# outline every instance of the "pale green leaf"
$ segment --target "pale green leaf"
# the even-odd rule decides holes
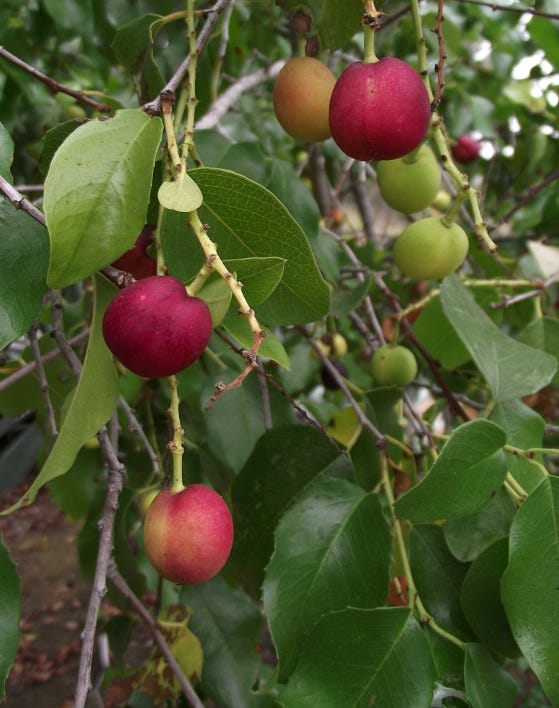
[[[160,205],[166,209],[183,213],[191,212],[199,208],[203,202],[203,196],[201,190],[191,177],[185,173],[178,179],[174,181],[166,181],[161,184],[158,191],[158,198]]]

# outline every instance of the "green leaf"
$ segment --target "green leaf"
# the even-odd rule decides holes
[[[203,196],[201,190],[191,177],[185,173],[182,177],[174,181],[166,181],[161,184],[158,191],[158,198],[159,202],[163,208],[183,213],[189,213],[199,208],[203,202]]]
[[[109,264],[125,251],[132,247],[145,223],[149,200],[153,169],[161,138],[161,121],[137,110],[125,109],[117,112],[114,118],[88,122],[71,133],[54,155],[45,183],[44,208],[51,241],[51,259],[47,281],[53,287],[64,287],[92,274],[97,270]]]
[[[230,272],[235,273],[238,279],[243,285],[243,292],[248,302],[253,306],[263,303],[275,290],[282,278],[285,267],[285,259],[276,257],[268,257],[266,258],[256,258],[228,259],[225,263]]]
[[[13,180],[11,174],[11,166],[13,161],[14,143],[9,133],[3,124],[0,121],[0,175],[12,184]]]
[[[556,360],[559,359],[559,321],[548,317],[540,317],[530,323],[518,336],[518,340],[523,343],[548,353],[554,356]],[[557,372],[551,381],[552,386],[559,386],[559,372]]]
[[[484,377],[496,400],[504,400],[521,397],[535,392],[549,383],[557,369],[557,361],[554,357],[515,340],[499,329],[475,302],[472,296],[456,275],[446,276],[442,283],[441,294],[444,312],[460,338],[470,353],[479,370]]]
[[[488,504],[475,513],[461,518],[448,520],[443,527],[445,539],[453,555],[459,560],[465,562],[471,561],[478,557],[482,552],[496,541],[508,535],[512,521],[516,511],[516,506],[504,489],[498,491]]]
[[[46,291],[46,277],[49,255],[49,246],[46,230],[34,219],[22,211],[14,209],[8,200],[3,197],[0,200],[0,261],[2,265],[2,276],[0,280],[0,349],[26,332],[35,319],[42,305],[42,299]]]
[[[4,543],[0,539],[0,576],[2,580],[0,588],[0,698],[5,697],[5,683],[16,655],[19,637],[19,624],[22,605],[21,601],[19,577],[15,566]]]
[[[290,362],[289,357],[283,345],[280,341],[269,328],[261,327],[267,336],[261,342],[258,352],[259,356],[267,358],[277,362],[281,366],[286,369],[290,369]],[[246,349],[250,350],[254,341],[254,335],[246,318],[238,315],[226,317],[222,324],[223,328],[228,332]]]
[[[517,694],[517,686],[511,675],[501,666],[497,663],[486,648],[479,644],[469,643],[466,647],[465,653],[464,672],[466,695],[471,704],[472,708],[512,708]]]
[[[285,513],[277,527],[275,537],[275,549],[267,569],[263,587],[263,599],[272,637],[278,653],[281,680],[293,671],[305,639],[312,627],[322,615],[350,606],[370,609],[385,604],[388,588],[392,541],[390,531],[377,496],[367,493],[346,480],[331,479],[318,482]]]
[[[543,440],[545,423],[539,414],[518,400],[511,400],[497,403],[491,413],[491,420],[500,426],[507,434],[507,444],[522,449],[537,448],[543,446]],[[528,493],[536,488],[545,476],[545,472],[533,463],[542,461],[542,455],[536,455],[531,461],[523,456],[506,451],[507,462],[511,473]]]
[[[258,317],[267,324],[300,324],[317,320],[328,312],[330,303],[329,289],[319,271],[312,251],[303,231],[284,205],[269,191],[255,182],[234,172],[215,168],[198,168],[188,172],[200,187],[204,196],[204,203],[199,211],[202,222],[210,224],[210,236],[218,245],[218,251],[222,260],[256,257],[276,257],[286,261],[282,279],[269,298],[258,309]]]
[[[548,477],[527,498],[518,511],[511,527],[509,554],[509,563],[501,583],[502,600],[517,644],[539,679],[552,704],[559,703],[559,645],[557,641],[557,625],[553,618],[559,617],[559,520],[559,477]]]
[[[274,545],[274,530],[279,519],[289,507],[315,480],[332,476],[348,477],[351,473],[351,464],[318,430],[300,425],[288,425],[274,428],[263,434],[257,442],[250,456],[234,481],[232,488],[233,514],[235,525],[235,541],[229,565],[234,575],[252,595],[258,596],[265,568],[272,554]]]
[[[212,325],[214,328],[218,326],[226,315],[229,309],[232,298],[232,292],[225,281],[218,277],[212,279],[205,283],[196,296],[204,300],[209,307],[212,321]]]
[[[416,522],[458,518],[475,512],[487,504],[495,493],[503,484],[507,471],[504,454],[501,449],[506,441],[506,434],[496,424],[484,419],[477,419],[463,424],[456,428],[444,446],[428,474],[413,488],[398,499],[395,505],[396,513],[401,517]]]
[[[75,520],[84,519],[98,487],[97,481],[103,469],[103,462],[100,449],[96,448],[92,449],[84,447],[79,452],[71,468],[63,475],[57,477],[49,482],[49,491],[59,509],[70,518]]]
[[[422,525],[412,527],[409,537],[409,557],[412,573],[420,597],[427,610],[443,628],[463,639],[474,638],[462,611],[460,599],[461,586],[468,569],[467,565],[456,560],[451,554],[445,542],[442,528],[437,525]]]
[[[103,339],[101,328],[102,317],[107,304],[115,294],[114,286],[100,276],[94,280],[95,292],[95,301],[90,338],[80,378],[75,388],[66,401],[64,421],[51,451],[40,472],[22,498],[10,508],[1,513],[8,514],[33,502],[39,490],[43,485],[68,471],[84,443],[94,436],[108,420],[116,408],[119,392],[118,377],[113,363],[112,356]]]
[[[366,708],[372,705],[411,708],[430,705],[433,693],[435,676],[428,644],[424,632],[412,617],[409,609],[399,608],[368,609],[349,608],[323,617],[310,635],[296,670],[292,676],[287,687],[280,695],[280,701],[284,708],[315,708],[319,706],[351,706],[355,708]]]
[[[192,609],[193,613],[189,626],[193,633],[200,639],[204,654],[204,659],[200,687],[201,691],[219,704],[233,708],[245,708],[258,705],[261,701],[251,694],[261,663],[254,647],[262,640],[262,617],[258,608],[241,590],[229,587],[224,580],[218,577],[206,583],[181,588],[180,601]]]
[[[318,31],[321,49],[339,49],[345,46],[349,41],[360,29],[360,22],[363,11],[362,3],[358,0],[347,0],[341,4],[338,0],[307,0],[303,3],[298,0],[278,0],[278,4],[294,13],[303,6],[311,16],[313,29]]]
[[[519,649],[512,635],[509,623],[501,600],[500,581],[508,562],[508,538],[502,538],[482,552],[470,567],[462,585],[461,596],[462,609],[478,640],[490,650],[503,657],[516,657],[519,653]]]

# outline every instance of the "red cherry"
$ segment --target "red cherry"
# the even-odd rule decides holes
[[[456,162],[463,164],[467,164],[474,161],[478,158],[480,150],[480,143],[472,137],[467,135],[462,135],[457,140],[455,144],[451,146],[451,153]]]
[[[334,140],[344,153],[358,160],[389,160],[399,158],[411,152],[424,140],[430,123],[431,109],[428,93],[418,72],[405,62],[393,57],[387,57],[373,63],[356,62],[348,66],[342,73],[335,84],[330,101],[329,114],[330,129]]]
[[[117,293],[106,309],[102,325],[105,342],[116,358],[131,371],[146,378],[158,378],[172,375],[186,368],[198,359],[209,342],[212,331],[212,323],[209,308],[203,300],[188,295],[183,284],[172,276],[152,276],[137,281]]]
[[[225,564],[232,548],[234,533],[232,517],[226,503],[221,496],[209,487],[199,484],[193,484],[175,494],[168,488],[163,489],[149,506],[144,523],[144,547],[150,563],[165,578],[173,582],[184,584],[201,583],[215,576]]]
[[[134,246],[123,254],[111,264],[116,268],[131,273],[136,280],[139,280],[156,274],[157,265],[156,260],[148,254],[148,249],[153,240],[154,225],[146,225],[140,233]]]

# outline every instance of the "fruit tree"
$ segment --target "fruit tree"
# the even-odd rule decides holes
[[[45,493],[79,525],[78,560],[92,591],[76,638],[81,650],[73,704],[154,706],[427,708],[441,705],[506,708],[530,699],[559,706],[559,309],[559,69],[557,0],[485,2],[334,0],[115,0],[110,3],[7,0],[0,10],[0,486],[16,476],[23,491],[0,508],[0,515],[13,520]],[[26,599],[7,539],[0,541],[0,696],[8,694]],[[130,666],[128,641],[142,625],[149,652]],[[96,638],[102,634],[110,647],[99,675]]]

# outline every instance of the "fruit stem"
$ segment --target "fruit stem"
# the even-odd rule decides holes
[[[364,0],[364,13],[362,19],[362,24],[364,28],[364,63],[376,63],[378,60],[375,51],[374,43],[375,39],[375,32],[379,25],[379,19],[384,13],[377,10],[373,0]]]
[[[184,430],[181,425],[179,409],[180,400],[178,394],[178,382],[176,376],[172,375],[168,380],[170,395],[170,404],[168,413],[172,423],[173,435],[167,446],[172,455],[172,475],[171,492],[176,493],[182,491],[185,487],[183,483],[182,468],[182,462],[184,450],[183,444]]]
[[[450,228],[454,223],[463,203],[467,196],[467,194],[463,191],[458,193],[453,203],[446,213],[441,217],[440,221],[445,227]]]
[[[189,155],[189,151],[194,142],[194,134],[195,112],[198,101],[196,97],[196,80],[198,57],[198,52],[196,43],[195,2],[195,0],[187,0],[187,30],[189,42],[190,58],[190,63],[188,69],[188,75],[186,88],[188,89],[187,116],[184,139],[182,145],[182,158],[185,165]]]

